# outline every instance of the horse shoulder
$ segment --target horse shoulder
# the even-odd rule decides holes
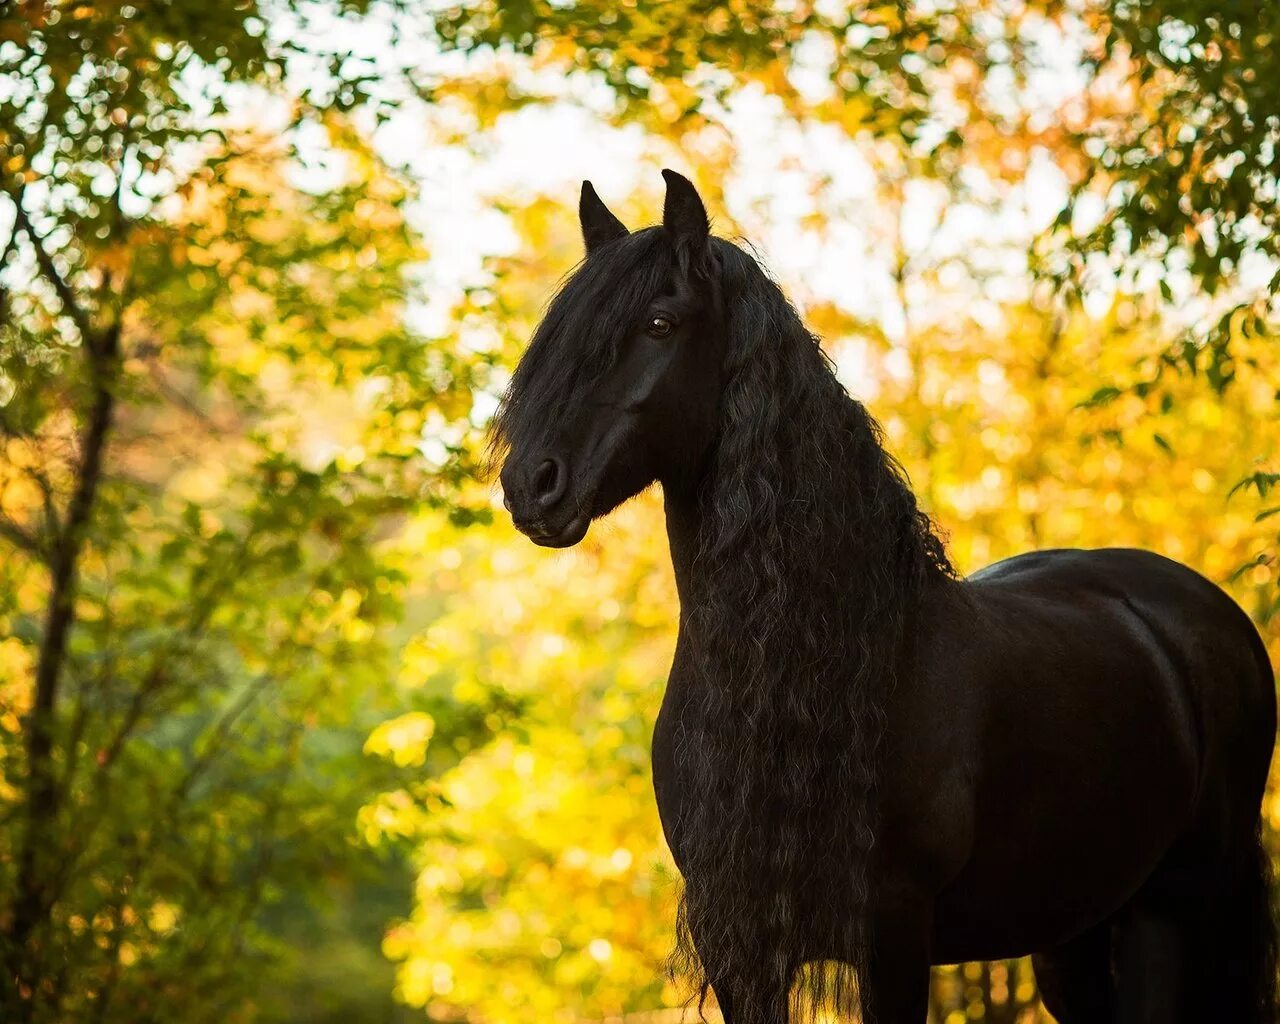
[[[974,680],[975,610],[953,583],[928,591],[919,610],[906,663],[885,707],[886,735],[881,767],[881,791],[878,845],[884,861],[909,870],[920,887],[935,891],[951,880],[967,861],[973,842],[983,693]]]

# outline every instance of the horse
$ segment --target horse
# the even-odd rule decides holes
[[[868,1024],[924,1024],[931,965],[1030,956],[1043,1002],[1061,1024],[1275,1021],[1276,941],[1259,815],[1276,731],[1275,676],[1252,621],[1220,588],[1190,569],[1149,551],[1060,549],[1025,553],[961,578],[868,411],[844,391],[817,339],[749,251],[712,234],[703,201],[688,179],[667,169],[662,224],[630,232],[584,182],[578,209],[586,256],[552,300],[512,376],[494,424],[493,457],[514,526],[540,546],[574,546],[597,518],[659,483],[679,602],[677,643],[652,742],[653,782],[664,834],[683,880],[672,965],[692,977],[700,1004],[713,991],[727,1024],[813,1020],[823,1007],[860,1014]]]

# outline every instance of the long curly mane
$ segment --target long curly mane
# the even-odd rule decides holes
[[[775,1024],[784,1007],[761,1005],[773,993],[782,992],[797,1020],[823,1006],[855,1007],[858,976],[865,972],[869,857],[877,832],[876,796],[884,694],[894,685],[908,624],[927,582],[953,573],[943,546],[916,502],[901,468],[882,447],[879,426],[842,388],[816,338],[751,256],[721,238],[712,240],[720,264],[728,333],[727,373],[716,449],[698,495],[699,525],[694,580],[681,636],[697,672],[682,719],[686,728],[676,755],[693,781],[680,826],[684,887],[673,970],[693,978],[704,999],[709,985],[734,993],[738,1024]]]

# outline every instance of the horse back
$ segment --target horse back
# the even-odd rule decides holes
[[[1107,678],[1099,698],[1138,693],[1126,676],[1155,681],[1153,719],[1170,713],[1181,737],[1193,744],[1202,772],[1237,742],[1264,752],[1269,763],[1276,721],[1274,675],[1264,643],[1250,618],[1228,594],[1196,571],[1170,559],[1145,550],[1115,548],[1093,550],[1061,549],[1036,552],[1004,560],[970,576],[965,586],[980,617],[990,624],[995,645],[1007,651],[1020,650],[1035,663],[1043,663],[1041,651],[1070,665],[1093,667]],[[1075,694],[1083,698],[1098,689],[1077,675],[1069,681]]]

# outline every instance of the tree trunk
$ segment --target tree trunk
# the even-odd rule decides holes
[[[26,723],[27,754],[25,832],[19,855],[4,969],[14,992],[12,1021],[30,1021],[41,999],[42,976],[38,932],[52,908],[48,891],[48,863],[56,844],[55,825],[61,801],[54,758],[54,748],[59,684],[75,615],[79,567],[94,509],[115,402],[113,390],[118,362],[120,326],[118,322],[96,337],[84,335],[93,395],[82,438],[80,459],[65,519],[50,551],[50,588],[44,629],[37,658],[33,704]]]

